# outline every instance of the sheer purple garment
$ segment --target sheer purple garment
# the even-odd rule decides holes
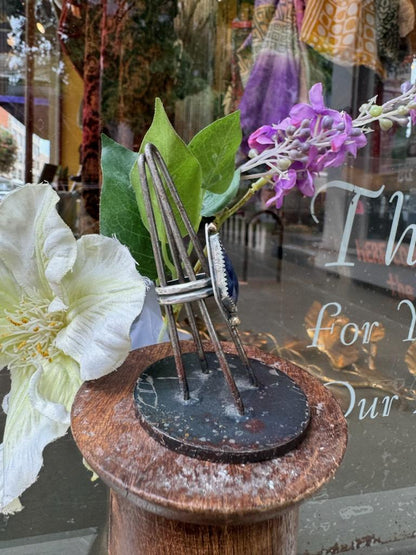
[[[256,0],[255,7],[253,38],[253,44],[254,64],[239,107],[241,111],[241,120],[245,138],[262,125],[266,124],[277,123],[288,115],[290,108],[299,100],[300,50],[298,36],[298,28],[300,13],[296,13],[295,4],[297,9],[302,2],[294,0]]]

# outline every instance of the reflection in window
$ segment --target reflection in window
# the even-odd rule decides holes
[[[311,84],[323,82],[327,105],[357,115],[361,104],[377,94],[379,104],[399,95],[402,82],[416,79],[414,57],[416,53],[415,12],[412,0],[388,1],[282,0],[230,1],[204,0],[109,0],[102,2],[19,0],[3,3],[0,27],[0,128],[10,131],[17,149],[12,167],[0,170],[0,184],[6,190],[46,175],[64,198],[75,233],[97,232],[100,179],[100,136],[102,132],[136,152],[152,120],[155,98],[160,97],[171,120],[185,143],[210,121],[240,108],[245,138],[260,125],[274,123],[286,117],[292,104],[306,101]],[[244,283],[241,288],[242,334],[246,342],[286,357],[312,372],[335,392],[349,418],[351,439],[345,463],[334,481],[320,495],[329,502],[305,509],[300,546],[314,554],[335,545],[335,538],[352,549],[351,528],[358,537],[380,537],[383,542],[407,537],[412,525],[402,520],[394,528],[377,528],[377,515],[408,502],[415,456],[413,431],[415,403],[414,301],[416,297],[414,274],[414,226],[416,222],[416,135],[410,126],[401,121],[383,133],[376,127],[368,146],[341,168],[327,168],[319,177],[312,215],[310,200],[298,194],[286,196],[282,210],[265,212],[268,193],[264,190],[227,225],[223,235]],[[57,519],[48,532],[98,526],[104,518],[104,508],[96,519],[87,509],[81,520]],[[76,515],[80,498],[84,507],[96,502],[95,491],[85,479],[69,512]],[[57,499],[49,502],[48,514],[66,512],[57,492]],[[335,264],[345,235],[345,264]],[[25,526],[8,528],[11,538],[24,534]],[[243,141],[237,164],[247,159],[247,145]],[[351,222],[350,233],[345,234],[347,221]]]

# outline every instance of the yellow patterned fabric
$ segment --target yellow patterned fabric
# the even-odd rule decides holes
[[[267,35],[270,24],[276,12],[276,2],[257,5],[254,10],[252,39],[252,47],[254,58],[255,58],[260,50]]]
[[[380,74],[385,74],[377,54],[376,23],[375,4],[373,0],[308,0],[301,32],[301,40],[313,48],[328,59],[340,65],[350,66],[361,65],[368,67]]]
[[[399,18],[399,22],[400,36],[403,37],[407,36],[414,28],[415,22],[415,9],[413,5],[411,0],[400,0]]]

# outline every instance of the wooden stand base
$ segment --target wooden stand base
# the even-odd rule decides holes
[[[173,555],[296,555],[296,536],[298,516],[298,508],[288,510],[275,518],[251,524],[231,525],[207,525],[187,523],[161,517],[139,508],[111,491],[109,551],[112,554],[134,554],[159,555],[166,553]]]
[[[72,414],[72,429],[74,437],[86,461],[111,489],[109,551],[111,555],[202,554],[217,555],[295,555],[298,505],[332,477],[340,463],[347,444],[346,422],[336,401],[327,389],[316,379],[292,364],[253,348],[247,348],[248,357],[257,359],[286,373],[299,385],[308,397],[312,418],[306,437],[299,446],[282,457],[258,463],[230,464],[197,460],[167,449],[150,437],[141,426],[135,414],[133,391],[136,380],[143,370],[155,361],[172,354],[169,343],[133,351],[118,371],[97,381],[85,383],[76,397]],[[183,352],[193,351],[193,342],[183,342]],[[225,352],[234,353],[232,346],[225,344]]]

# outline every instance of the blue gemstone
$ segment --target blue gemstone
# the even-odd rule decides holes
[[[225,250],[223,248],[223,256],[226,275],[227,288],[229,296],[232,298],[235,303],[237,303],[239,291],[239,285],[237,276],[230,259]]]

